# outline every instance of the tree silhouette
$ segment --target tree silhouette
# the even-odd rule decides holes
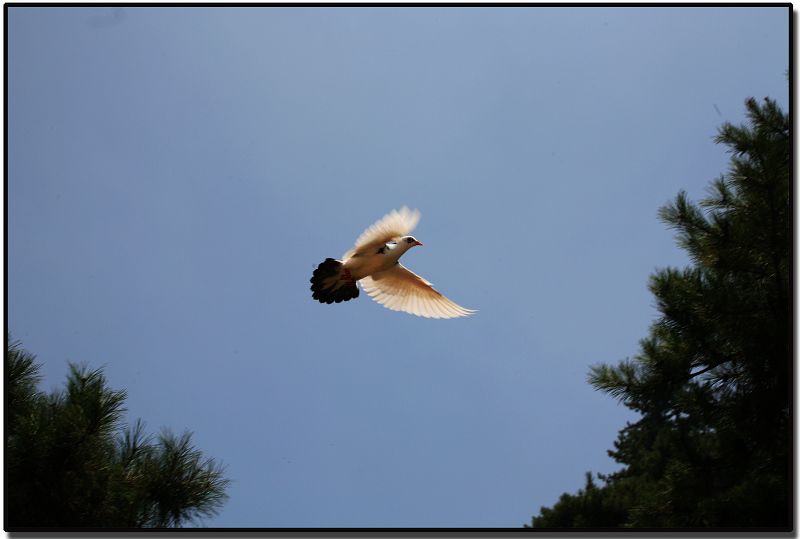
[[[7,465],[7,493],[6,530],[53,528],[113,528],[176,527],[199,518],[215,516],[227,498],[225,490],[230,480],[222,476],[225,468],[191,446],[191,433],[185,432],[178,437],[165,428],[155,439],[144,435],[144,424],[140,419],[128,429],[123,429],[125,392],[108,389],[101,369],[91,371],[85,366],[70,364],[65,388],[46,395],[37,389],[41,377],[33,356],[8,336],[6,361]]]
[[[771,99],[760,105],[752,98],[746,101],[748,125],[723,124],[715,141],[728,145],[732,154],[729,171],[711,184],[708,197],[698,205],[689,201],[684,191],[659,211],[660,218],[677,231],[678,244],[688,252],[694,264],[684,269],[667,268],[656,271],[648,283],[661,315],[650,327],[650,335],[640,342],[640,354],[615,366],[601,364],[591,367],[589,383],[643,415],[640,420],[622,429],[610,455],[626,467],[611,475],[598,477],[607,483],[601,488],[581,490],[575,497],[565,493],[552,509],[544,508],[532,522],[533,527],[589,526],[698,527],[790,527],[790,288],[790,152],[789,119]],[[588,507],[605,509],[588,513]]]

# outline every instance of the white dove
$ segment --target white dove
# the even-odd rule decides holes
[[[355,243],[355,247],[343,255],[342,260],[328,258],[318,266],[310,280],[313,299],[326,304],[350,300],[359,296],[358,280],[369,296],[391,310],[402,311],[419,316],[438,318],[452,318],[466,316],[477,311],[463,308],[448,299],[435,290],[428,281],[410,271],[399,263],[399,258],[412,247],[423,244],[408,234],[417,226],[421,213],[404,206],[398,213],[395,209],[364,231]]]

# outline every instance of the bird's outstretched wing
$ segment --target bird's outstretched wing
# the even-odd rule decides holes
[[[373,249],[378,249],[388,242],[395,241],[403,236],[409,235],[417,225],[421,215],[418,210],[411,211],[407,206],[403,206],[400,211],[393,210],[363,232],[356,242],[355,247],[343,255],[343,262],[354,256],[366,253],[373,254]]]
[[[434,318],[452,318],[466,316],[477,311],[463,308],[445,297],[435,290],[428,281],[410,271],[398,262],[391,269],[373,274],[360,280],[362,288],[377,302],[392,310],[401,311],[420,316]]]

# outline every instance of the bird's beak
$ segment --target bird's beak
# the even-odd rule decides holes
[[[420,246],[424,245],[419,241],[416,241],[415,245],[420,245]]]

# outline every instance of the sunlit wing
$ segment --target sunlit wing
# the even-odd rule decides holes
[[[421,215],[418,210],[411,211],[406,205],[399,211],[393,210],[363,232],[356,242],[355,247],[343,255],[343,260],[365,253],[374,255],[374,251],[388,242],[396,240],[411,233],[419,221]]]
[[[362,288],[377,302],[392,310],[401,311],[420,316],[432,318],[452,318],[466,316],[477,311],[463,308],[445,297],[434,289],[429,282],[417,275],[398,263],[389,270],[375,273],[360,280]]]

